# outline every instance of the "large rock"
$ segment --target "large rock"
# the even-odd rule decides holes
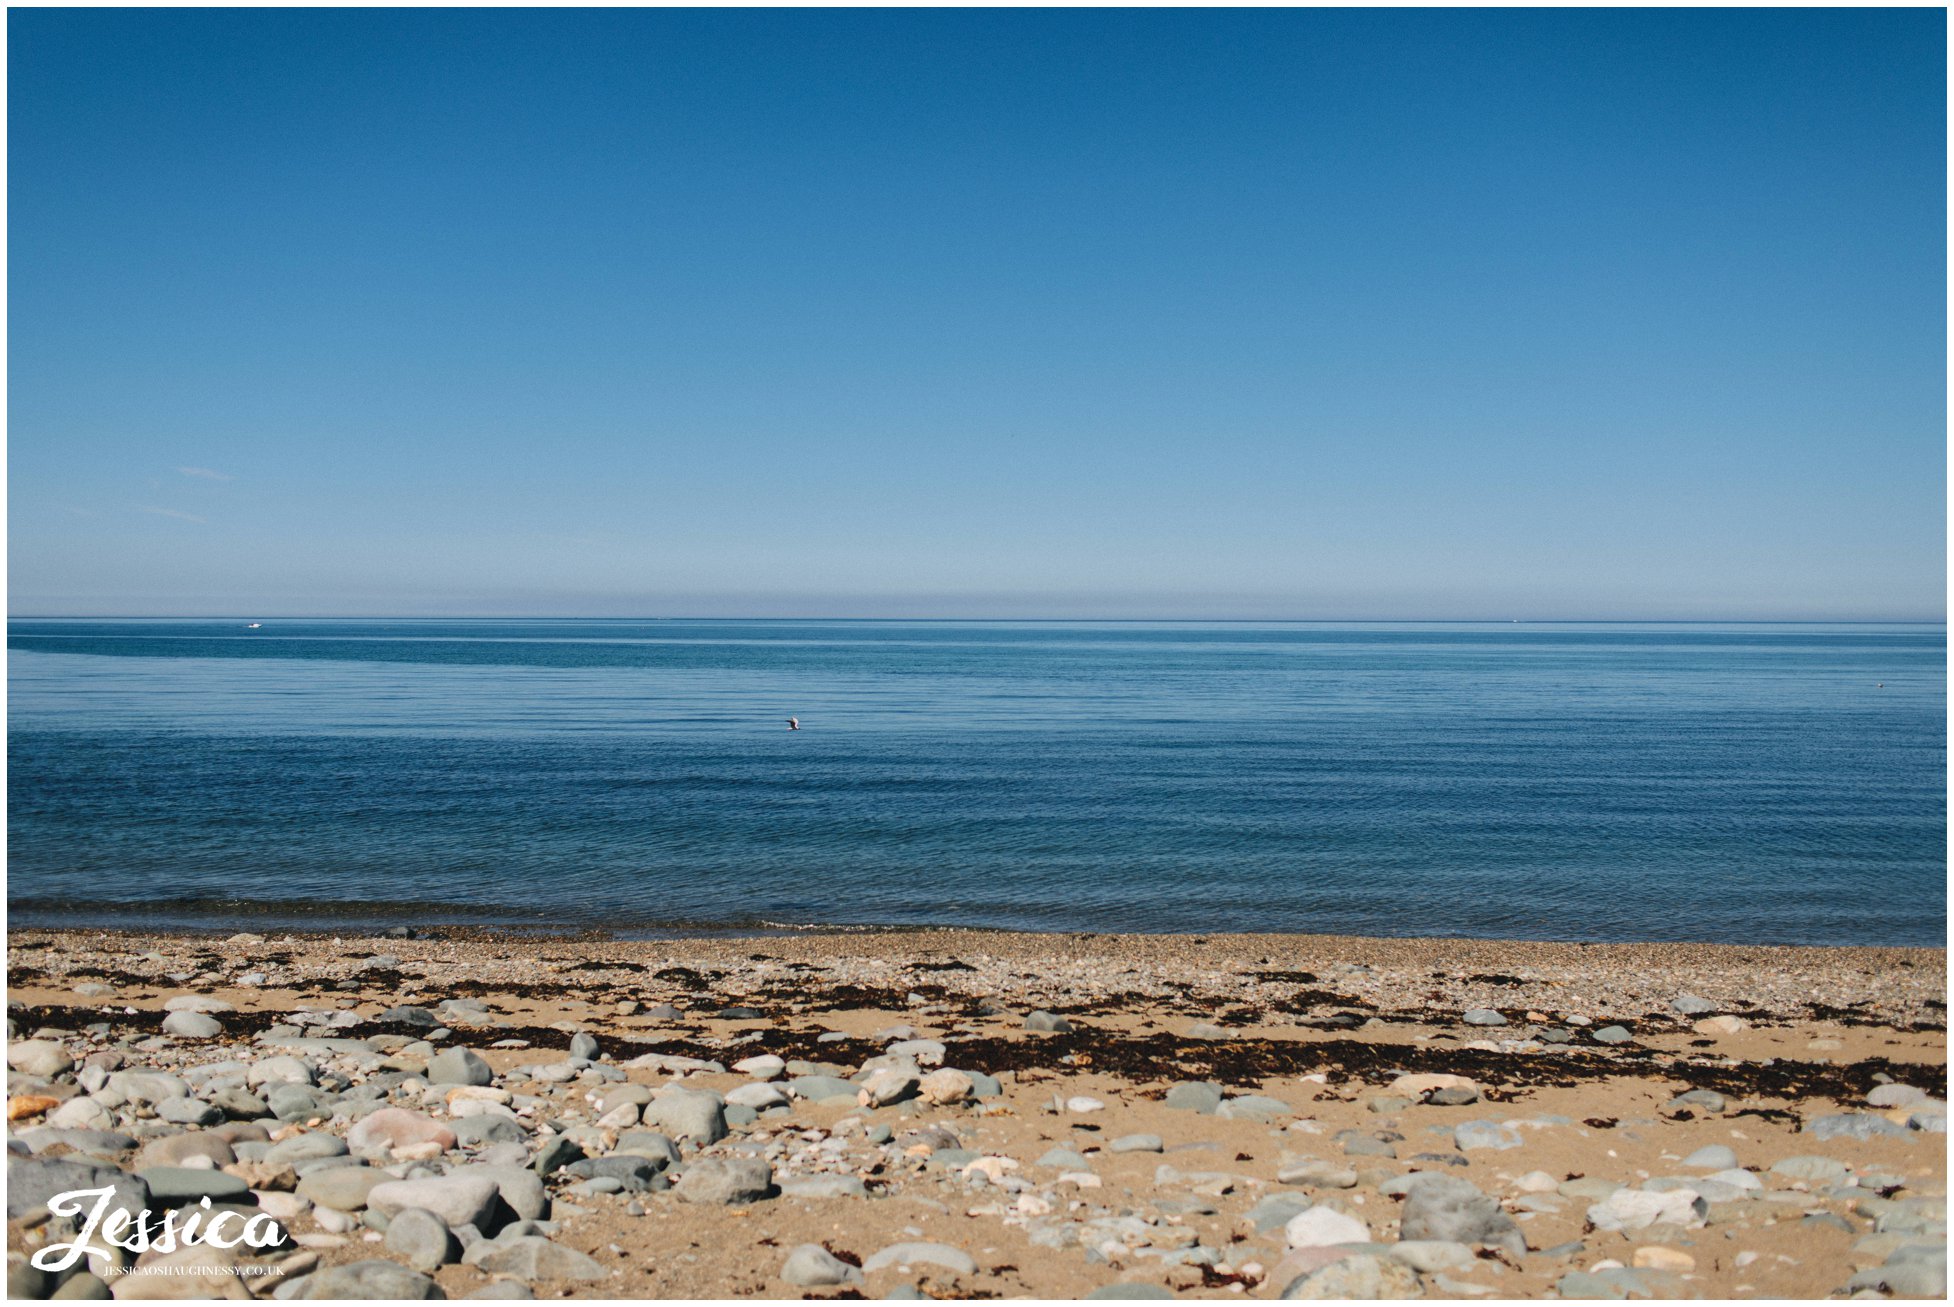
[[[727,1205],[750,1203],[767,1197],[773,1192],[771,1167],[764,1161],[756,1158],[699,1158],[687,1165],[675,1188],[676,1195],[683,1201],[700,1204]]]
[[[430,1274],[444,1264],[457,1260],[460,1253],[459,1243],[442,1218],[424,1210],[411,1208],[400,1211],[389,1220],[382,1245],[417,1271]]]
[[[475,1264],[484,1272],[517,1275],[526,1281],[549,1280],[569,1280],[588,1281],[606,1278],[607,1273],[601,1265],[585,1254],[552,1242],[546,1237],[527,1235],[511,1239]]]
[[[374,1186],[367,1195],[367,1206],[388,1217],[408,1208],[420,1208],[438,1216],[452,1228],[472,1224],[479,1229],[488,1228],[500,1192],[495,1181],[485,1176],[469,1175],[444,1176],[392,1181]]]
[[[1414,1176],[1401,1213],[1400,1239],[1411,1241],[1441,1241],[1495,1246],[1519,1258],[1527,1252],[1526,1243],[1518,1227],[1495,1200],[1464,1179],[1441,1174],[1421,1173]]]
[[[484,1086],[492,1083],[494,1076],[489,1064],[471,1050],[458,1046],[445,1049],[428,1062],[426,1077],[430,1084]]]

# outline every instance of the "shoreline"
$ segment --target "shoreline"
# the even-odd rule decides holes
[[[399,912],[310,922],[303,914],[215,914],[211,924],[134,922],[138,904],[100,919],[18,922],[19,906],[8,904],[9,933],[36,932],[51,935],[144,935],[162,938],[223,937],[242,932],[308,937],[388,938],[401,929],[410,931],[409,939],[482,941],[531,939],[638,944],[715,940],[771,940],[835,936],[853,939],[924,936],[1125,941],[1257,941],[1266,946],[1314,942],[1327,944],[1589,950],[1604,949],[1844,953],[1909,960],[1915,965],[1947,952],[1945,944],[1726,941],[1705,939],[1588,939],[1521,936],[1365,934],[1338,932],[1199,930],[1102,930],[943,923],[797,923],[769,922],[673,923],[662,927],[618,928],[587,924],[552,925],[510,920],[446,921],[404,926]]]
[[[1396,939],[1324,935],[1107,935],[941,930],[627,940],[426,932],[184,932],[123,926],[106,930],[15,929],[9,933],[10,1043],[10,1190],[21,1194],[76,1161],[276,1214],[292,1242],[208,1271],[212,1291],[304,1277],[309,1296],[347,1296],[383,1275],[392,1291],[670,1298],[847,1296],[1214,1297],[1491,1296],[1821,1297],[1877,1286],[1898,1294],[1945,1292],[1945,949]],[[454,1210],[433,1253],[392,1231],[397,1183],[451,1197],[490,1179],[505,1208]],[[32,1250],[51,1227],[31,1203],[9,1210],[9,1248]],[[1417,1197],[1427,1189],[1463,1204],[1447,1217]]]

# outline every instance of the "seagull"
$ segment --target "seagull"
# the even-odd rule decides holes
[[[789,717],[787,720],[789,730],[800,730],[800,725],[797,717]]]

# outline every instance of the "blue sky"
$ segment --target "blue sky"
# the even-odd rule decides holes
[[[14,10],[10,12],[10,611],[21,614],[654,614],[1424,618],[1941,618],[1944,612],[1944,16],[1939,10],[1311,11]]]

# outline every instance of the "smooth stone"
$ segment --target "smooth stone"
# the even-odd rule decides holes
[[[1418,1274],[1406,1265],[1380,1257],[1353,1256],[1340,1259],[1291,1281],[1279,1297],[1284,1300],[1393,1300],[1420,1297],[1423,1292]]]
[[[422,1209],[408,1208],[398,1212],[389,1221],[381,1244],[390,1252],[397,1255],[416,1271],[431,1273],[443,1265],[458,1260],[461,1251],[459,1242],[446,1223],[438,1216]]]
[[[225,1118],[224,1110],[209,1103],[195,1098],[178,1098],[166,1100],[155,1108],[159,1119],[174,1124],[202,1127],[220,1124]]]
[[[1502,1150],[1520,1147],[1524,1142],[1518,1133],[1509,1127],[1495,1122],[1479,1120],[1462,1123],[1453,1130],[1454,1144],[1459,1151],[1489,1150]]]
[[[193,1159],[208,1159],[212,1166],[221,1167],[234,1163],[237,1159],[233,1147],[221,1137],[206,1131],[192,1131],[181,1134],[165,1136],[151,1140],[144,1144],[136,1160],[137,1170],[160,1166],[179,1166],[194,1165]]]
[[[1611,1025],[1595,1031],[1592,1036],[1596,1042],[1613,1045],[1630,1042],[1633,1037],[1630,1031],[1620,1025]]]
[[[779,1277],[788,1283],[800,1287],[817,1287],[860,1283],[864,1278],[861,1270],[840,1260],[817,1244],[801,1244],[794,1248],[783,1264]]]
[[[1258,1095],[1243,1095],[1227,1099],[1217,1107],[1215,1114],[1218,1118],[1265,1121],[1296,1115],[1289,1104],[1270,1097]]]
[[[1164,1146],[1161,1136],[1149,1134],[1130,1134],[1113,1139],[1107,1146],[1109,1152],[1114,1153],[1145,1152],[1154,1153],[1163,1152]]]
[[[497,1240],[499,1246],[475,1264],[484,1272],[516,1275],[525,1280],[567,1280],[588,1281],[606,1278],[607,1273],[602,1266],[585,1254],[537,1235],[526,1235],[505,1241]]]
[[[1271,1195],[1259,1201],[1241,1219],[1250,1223],[1258,1234],[1286,1225],[1291,1219],[1312,1207],[1311,1201],[1304,1195]]]
[[[1150,1300],[1169,1300],[1177,1297],[1172,1291],[1160,1285],[1144,1282],[1123,1282],[1096,1287],[1084,1295],[1084,1300],[1125,1301]]]
[[[205,1013],[187,1011],[175,1011],[165,1018],[161,1028],[168,1034],[186,1038],[210,1038],[223,1034],[223,1024]]]
[[[297,1281],[297,1288],[290,1296],[295,1299],[408,1300],[423,1300],[443,1297],[441,1291],[430,1277],[388,1259],[370,1259],[317,1271]]]
[[[1054,1033],[1070,1033],[1073,1029],[1072,1024],[1065,1018],[1043,1010],[1031,1012],[1025,1019],[1024,1026],[1027,1031]]]
[[[1170,1109],[1191,1111],[1206,1115],[1215,1114],[1223,1101],[1224,1095],[1221,1086],[1207,1082],[1179,1082],[1170,1087],[1164,1098],[1164,1106]]]
[[[457,1046],[444,1049],[428,1062],[426,1078],[430,1084],[480,1086],[491,1085],[494,1079],[494,1074],[488,1063],[470,1049]]]
[[[401,1148],[426,1143],[436,1144],[442,1152],[454,1147],[458,1136],[446,1126],[423,1114],[399,1108],[385,1107],[369,1113],[347,1132],[347,1143],[353,1150],[364,1152],[379,1148]]]
[[[134,1219],[151,1202],[147,1186],[139,1177],[115,1167],[82,1162],[33,1157],[24,1158],[10,1153],[7,1160],[6,1202],[8,1220],[15,1220],[47,1204],[61,1193],[107,1187],[111,1189],[108,1211],[125,1211]]]
[[[825,1174],[782,1178],[777,1183],[782,1198],[825,1199],[868,1196],[864,1182],[856,1176]]]
[[[682,1201],[698,1204],[717,1205],[746,1204],[766,1198],[773,1192],[771,1167],[759,1158],[698,1158],[687,1165],[675,1186],[675,1192]]]
[[[297,1182],[295,1192],[308,1201],[343,1212],[359,1211],[367,1206],[372,1188],[391,1181],[395,1178],[385,1171],[366,1166],[338,1166],[309,1172]]]
[[[346,1155],[349,1151],[347,1142],[322,1130],[296,1135],[274,1144],[266,1153],[263,1160],[275,1164],[291,1164],[314,1159]]]
[[[526,1144],[528,1135],[518,1123],[503,1116],[484,1113],[456,1119],[453,1124],[453,1138],[457,1146],[474,1147],[494,1143]]]
[[[196,1202],[206,1196],[214,1202],[249,1198],[250,1190],[247,1181],[222,1171],[192,1167],[158,1166],[139,1172],[136,1176],[147,1186],[152,1204],[167,1206]]]
[[[726,1137],[727,1131],[723,1104],[710,1093],[670,1087],[656,1095],[643,1109],[643,1123],[674,1139],[688,1139],[703,1147]],[[851,1097],[857,1090],[851,1084],[848,1091]]]
[[[864,1272],[874,1272],[891,1266],[934,1265],[964,1275],[975,1274],[977,1267],[975,1260],[965,1251],[945,1244],[925,1241],[908,1241],[887,1246],[866,1259],[862,1268]]]
[[[1721,1171],[1738,1167],[1738,1159],[1733,1149],[1723,1145],[1708,1145],[1697,1150],[1682,1160],[1681,1166],[1709,1171]]]
[[[495,1185],[503,1204],[521,1220],[539,1220],[549,1209],[548,1193],[540,1176],[530,1168],[517,1164],[501,1165],[471,1164],[452,1173],[455,1177],[487,1180]]]
[[[1699,1194],[1689,1189],[1677,1189],[1661,1191],[1618,1189],[1587,1209],[1588,1222],[1598,1230],[1630,1232],[1645,1229],[1657,1223],[1689,1228],[1700,1227],[1707,1216],[1708,1205]]]
[[[1312,1207],[1291,1219],[1284,1227],[1287,1244],[1291,1249],[1323,1247],[1349,1243],[1368,1243],[1371,1238],[1370,1230],[1361,1220],[1327,1207]]]
[[[1910,1106],[1930,1100],[1930,1095],[1919,1088],[1899,1083],[1879,1084],[1866,1095],[1867,1105],[1880,1108]]]
[[[655,1132],[633,1131],[621,1135],[613,1152],[619,1154],[641,1156],[668,1164],[676,1164],[682,1156],[676,1144],[667,1136]]]
[[[1278,1184],[1345,1189],[1356,1187],[1357,1172],[1327,1159],[1307,1159],[1300,1162],[1280,1167],[1277,1174]]]
[[[1466,1024],[1482,1026],[1503,1026],[1509,1023],[1507,1018],[1497,1010],[1486,1008],[1479,1008],[1465,1011],[1460,1018]]]
[[[1818,1139],[1848,1139],[1865,1141],[1880,1137],[1907,1137],[1907,1129],[1881,1116],[1863,1113],[1840,1113],[1809,1119],[1803,1124],[1802,1131]]]
[[[408,1208],[420,1208],[438,1216],[452,1229],[466,1224],[486,1229],[500,1193],[495,1181],[485,1176],[454,1174],[445,1176],[388,1181],[375,1186],[367,1194],[367,1205],[388,1218]]]
[[[1685,993],[1672,1000],[1670,1005],[1673,1010],[1683,1015],[1696,1016],[1706,1015],[1715,1011],[1715,1005],[1704,999],[1692,994]]]
[[[74,1060],[59,1043],[47,1040],[28,1039],[11,1042],[7,1049],[7,1062],[10,1067],[24,1074],[52,1078],[70,1070],[74,1065]]]
[[[1844,1163],[1834,1158],[1816,1155],[1800,1155],[1782,1159],[1768,1168],[1772,1173],[1786,1176],[1794,1180],[1823,1183],[1838,1183],[1844,1181],[1850,1173],[1850,1168]]]
[[[1525,1256],[1526,1243],[1517,1225],[1501,1208],[1498,1202],[1464,1179],[1444,1174],[1425,1173],[1414,1176],[1400,1215],[1400,1239],[1415,1241],[1435,1241],[1496,1246],[1516,1257]]]

